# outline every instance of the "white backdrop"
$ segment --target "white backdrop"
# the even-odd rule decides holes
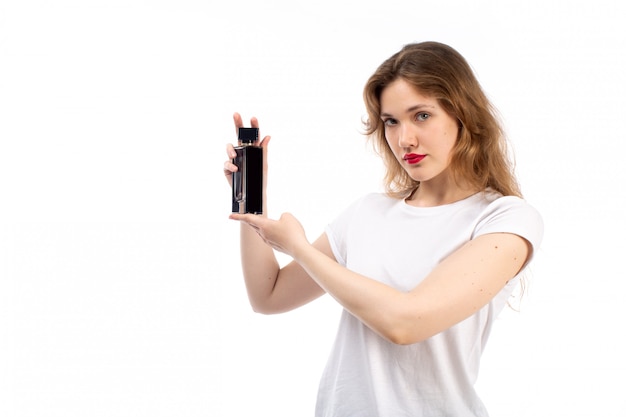
[[[406,43],[431,39],[451,44],[468,59],[505,122],[517,159],[517,168],[526,198],[543,213],[547,231],[519,312],[506,311],[497,324],[485,356],[478,388],[494,417],[624,416],[623,375],[626,371],[624,325],[624,236],[625,172],[622,160],[626,61],[625,2],[604,0],[592,2],[390,1],[339,2],[154,0],[60,1],[0,0],[0,416],[312,416],[318,380],[334,335],[339,309],[329,296],[285,316],[261,316],[250,312],[238,265],[238,225],[229,221],[230,195],[221,171],[226,143],[234,140],[232,112],[260,118],[262,134],[271,134],[270,213],[295,212],[313,239],[338,212],[363,193],[380,189],[381,165],[360,134],[362,115],[361,87],[376,66]]]

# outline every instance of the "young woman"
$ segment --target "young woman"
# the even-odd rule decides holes
[[[300,223],[290,214],[283,214],[278,221],[265,216],[233,214],[229,217],[241,222],[241,258],[249,299],[255,312],[276,313],[294,309],[327,293],[344,307],[335,343],[319,387],[316,415],[333,417],[378,416],[484,416],[488,414],[473,387],[477,377],[480,358],[496,315],[502,310],[542,239],[543,226],[540,214],[522,199],[507,155],[503,133],[491,106],[465,59],[451,47],[434,41],[408,45],[384,62],[369,79],[363,92],[368,114],[366,129],[386,165],[386,193],[373,193],[362,197],[332,222],[315,242],[309,243]],[[280,268],[272,249],[287,253],[294,261]],[[237,169],[229,160],[223,165],[227,179]],[[260,143],[266,151],[271,138],[266,137]],[[241,116],[234,114],[235,126],[242,126]],[[227,146],[228,157],[235,157],[232,145]],[[258,121],[253,117],[250,124],[258,128]]]

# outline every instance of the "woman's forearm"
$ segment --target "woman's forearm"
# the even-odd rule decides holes
[[[294,258],[308,273],[319,286],[337,300],[341,305],[374,331],[392,342],[397,343],[396,309],[401,310],[406,294],[384,284],[359,274],[344,267],[327,257],[311,245],[306,245],[297,250]]]
[[[257,278],[249,282],[249,291],[266,296],[260,298],[267,303],[261,307],[271,311],[281,311],[285,305],[298,306],[326,292],[336,299],[339,303],[373,330],[389,340],[397,343],[401,339],[397,335],[404,330],[397,319],[402,312],[405,302],[406,294],[368,277],[361,275],[338,264],[333,255],[329,241],[325,234],[313,243],[309,243],[299,222],[290,214],[284,213],[278,221],[250,214],[238,215],[230,215],[232,219],[242,221],[242,243],[246,238],[249,245],[242,247],[242,255],[254,270],[247,274],[247,281],[256,274]],[[284,281],[284,271],[280,271],[280,278],[268,277],[263,278],[261,271],[274,271],[265,255],[251,253],[255,241],[247,234],[256,234],[260,242],[267,242],[267,249],[273,248],[291,256],[295,260],[288,267],[288,285]],[[259,280],[275,284],[275,288],[259,284]],[[258,267],[251,261],[256,258],[260,264]],[[272,292],[277,293],[277,300],[272,300]]]
[[[250,303],[254,311],[265,311],[264,304],[270,297],[276,281],[280,268],[272,248],[267,245],[251,226],[242,223],[240,227],[240,247],[242,271]]]
[[[384,338],[399,344],[416,343],[448,328],[473,314],[491,300],[520,270],[528,258],[530,251],[529,243],[517,235],[506,233],[494,233],[481,236],[467,243],[445,259],[411,291],[403,292],[377,281],[359,274],[331,261],[311,245],[299,244],[293,253],[294,258],[320,287],[336,299],[343,307]]]

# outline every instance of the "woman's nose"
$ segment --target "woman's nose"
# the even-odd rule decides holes
[[[399,130],[398,145],[403,148],[417,147],[418,141],[416,133],[410,126],[404,125]]]

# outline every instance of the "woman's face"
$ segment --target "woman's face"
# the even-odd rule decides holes
[[[444,111],[436,99],[422,95],[418,90],[406,81],[400,78],[387,86],[381,93],[381,118],[384,124],[386,139],[396,158],[412,179],[423,183],[436,178],[443,178],[449,174],[449,169],[451,151],[457,140],[459,129],[457,120]]]

